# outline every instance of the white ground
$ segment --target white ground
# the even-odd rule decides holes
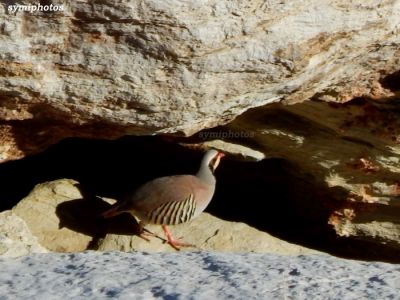
[[[87,252],[75,254],[39,254],[16,258],[0,258],[0,299],[103,299],[107,298],[128,299],[163,299],[167,300],[180,299],[309,299],[400,299],[400,265],[372,262],[363,262],[339,259],[331,256],[284,256],[261,254],[235,254],[196,252],[172,253],[156,253]]]

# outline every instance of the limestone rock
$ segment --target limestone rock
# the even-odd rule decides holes
[[[60,211],[60,206],[70,201],[79,201],[83,197],[77,186],[77,182],[68,179],[64,179],[37,185],[28,196],[21,200],[11,211],[24,220],[34,236],[36,236],[40,244],[51,251],[60,252],[64,252],[83,251],[87,248],[92,238],[87,232],[77,231],[72,230],[71,227],[64,227],[61,221],[61,217],[71,220],[71,224],[75,222],[76,226],[84,228],[84,225],[87,220],[82,216],[83,212],[78,209],[75,211],[76,215],[72,214],[71,211]],[[86,208],[83,205],[82,209]]]
[[[11,211],[4,211],[0,213],[0,256],[11,257],[16,257],[33,253],[44,253],[49,252],[37,242],[37,238],[33,236],[31,232],[24,221],[19,217]]]
[[[8,1],[0,4],[0,121],[0,161],[15,159],[40,150],[61,139],[70,136],[113,138],[126,134],[146,134],[169,133],[189,135],[204,128],[226,123],[250,108],[274,102],[296,103],[318,96],[325,101],[342,102],[357,96],[392,97],[395,92],[381,84],[380,79],[398,70],[400,42],[399,25],[400,6],[398,1],[362,1],[324,0],[290,1],[238,0],[186,1],[178,4],[174,1],[105,1],[67,1],[62,12],[8,12]]]
[[[196,247],[181,248],[190,251],[196,250],[215,251],[242,252],[248,252],[269,253],[289,255],[295,255],[315,253],[320,253],[320,252],[280,240],[272,236],[265,232],[260,231],[243,223],[225,221],[217,218],[207,213],[203,213],[198,217],[190,222],[169,227],[175,238],[181,237],[184,242],[194,245]],[[149,237],[150,242],[146,241],[138,236],[133,236],[109,234],[99,242],[98,250],[109,251],[114,250],[129,251],[133,250],[140,251],[175,251],[172,247],[167,244],[161,239]],[[145,227],[160,237],[164,238],[161,226],[153,225],[149,225]]]
[[[266,158],[266,156],[263,152],[255,150],[250,147],[238,144],[234,142],[229,142],[225,140],[211,138],[208,134],[204,139],[212,139],[201,143],[190,143],[186,141],[178,143],[186,148],[192,149],[198,151],[205,152],[211,148],[222,151],[222,152],[229,153],[230,157],[234,157],[238,160],[249,161],[260,161]],[[233,132],[215,131],[210,132],[213,133],[218,133],[214,136],[224,136],[226,132],[227,139],[229,139],[229,133]],[[202,135],[206,132],[200,132],[199,134],[201,139],[203,139]]]
[[[339,235],[363,240],[400,249],[400,226],[398,220],[400,216],[400,182],[400,117],[398,113],[399,105],[396,99],[381,101],[374,99],[357,99],[342,105],[335,105],[315,100],[289,106],[276,104],[254,109],[244,114],[220,130],[252,133],[250,138],[235,139],[235,143],[249,147],[261,152],[268,158],[282,158],[291,163],[293,167],[293,176],[302,178],[299,182],[307,182],[312,185],[316,196],[312,197],[304,191],[304,187],[297,187],[300,192],[294,195],[294,201],[309,218],[321,217],[322,209],[327,216],[325,222],[331,224]],[[223,148],[223,142],[218,145]]]
[[[137,236],[137,230],[134,219],[128,213],[107,220],[98,218],[99,213],[105,211],[112,199],[89,199],[84,197],[75,180],[62,179],[37,185],[32,192],[13,209],[14,213],[24,219],[30,229],[44,247],[54,252],[74,252],[88,249],[129,251],[133,250],[148,251],[176,251],[160,239],[153,237],[148,242]],[[285,242],[253,228],[245,224],[225,221],[205,213],[191,222],[171,227],[176,237],[183,236],[186,242],[194,244],[196,248],[188,248],[188,250],[210,250],[243,252],[248,251],[287,254],[293,255],[317,252],[306,248]],[[160,226],[149,225],[148,229],[163,237]]]

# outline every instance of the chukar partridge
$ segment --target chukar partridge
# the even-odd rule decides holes
[[[147,224],[156,224],[161,225],[168,243],[174,248],[178,250],[180,246],[191,246],[191,245],[183,243],[173,238],[167,226],[168,225],[175,225],[189,221],[196,217],[207,207],[213,196],[215,189],[216,180],[213,174],[224,154],[215,150],[209,150],[205,154],[202,160],[199,170],[196,175],[179,175],[163,177],[158,178],[146,183],[129,196],[124,200],[115,204],[107,211],[102,214],[103,217],[111,217],[127,211],[139,219],[140,223],[141,236],[144,235],[144,226]]]

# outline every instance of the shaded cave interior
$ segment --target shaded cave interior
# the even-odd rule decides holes
[[[142,184],[156,177],[178,174],[192,174],[197,171],[203,152],[187,148],[162,137],[124,137],[112,141],[69,138],[36,155],[0,165],[0,179],[2,183],[0,209],[9,209],[30,192],[35,184],[62,178],[75,179],[88,197],[70,205],[66,202],[64,208],[60,206],[60,223],[76,231],[90,234],[94,236],[104,234],[99,232],[100,225],[97,215],[110,206],[97,197],[104,197],[119,199],[126,193],[132,191]],[[242,222],[286,241],[327,252],[342,257],[379,260],[392,259],[397,256],[376,245],[371,245],[365,242],[338,237],[327,221],[332,210],[329,189],[314,184],[314,179],[298,170],[287,161],[280,159],[267,159],[257,162],[239,160],[229,155],[223,159],[216,173],[217,185],[215,196],[206,211],[219,218],[231,221]],[[129,216],[124,215],[120,220],[113,224],[115,233],[134,234]],[[70,209],[66,215],[62,209]]]

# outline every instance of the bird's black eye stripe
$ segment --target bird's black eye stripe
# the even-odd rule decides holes
[[[217,158],[218,157],[214,157],[210,162],[208,166],[211,171],[214,171],[214,166],[216,162]]]

